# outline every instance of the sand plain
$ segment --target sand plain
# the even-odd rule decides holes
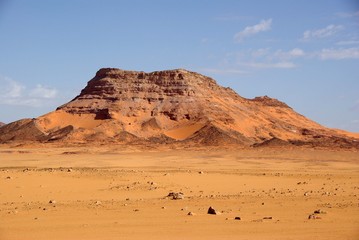
[[[99,147],[74,147],[68,148],[48,147],[17,147],[1,146],[0,151],[0,240],[47,239],[318,239],[359,239],[359,153],[351,151],[332,151],[294,148],[290,149],[235,149],[225,150],[204,148],[195,150],[138,149],[103,146]],[[171,192],[183,192],[184,198],[175,201],[166,196]],[[211,206],[221,214],[215,215],[208,215],[207,210]],[[317,210],[321,210],[315,215],[316,220],[307,218]]]

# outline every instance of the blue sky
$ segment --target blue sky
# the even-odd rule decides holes
[[[183,68],[213,77],[219,84],[233,88],[241,96],[249,98],[265,95],[284,101],[298,112],[326,126],[359,132],[359,1],[351,0],[272,0],[214,0],[210,1],[140,0],[97,1],[91,0],[51,1],[29,0],[0,0],[0,121],[9,122],[22,118],[37,117],[74,98],[101,67],[115,67],[124,69],[150,71]]]

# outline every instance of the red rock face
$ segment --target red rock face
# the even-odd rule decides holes
[[[108,142],[133,143],[152,142],[158,144],[168,144],[221,145],[262,146],[291,146],[295,145],[322,146],[358,147],[358,142],[346,133],[325,128],[297,113],[286,104],[275,99],[265,96],[252,99],[245,99],[231,89],[219,86],[213,79],[194,72],[181,69],[165,71],[158,71],[149,73],[133,71],[128,71],[112,68],[105,68],[99,70],[77,97],[49,113],[36,119],[19,123],[15,126],[6,126],[0,130],[0,141],[23,140],[77,142]],[[31,136],[25,136],[31,132]]]
[[[212,79],[196,73],[183,70],[162,71],[149,73],[130,71],[125,71],[117,69],[101,69],[82,91],[73,101],[58,108],[70,113],[80,114],[85,113],[95,113],[98,119],[110,119],[114,117],[110,114],[116,112],[126,116],[131,117],[135,117],[139,115],[147,115],[153,117],[166,116],[172,120],[195,119],[202,117],[202,107],[195,102],[199,99],[211,99],[208,95],[208,89],[225,91],[221,88]]]

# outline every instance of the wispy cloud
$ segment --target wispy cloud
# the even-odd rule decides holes
[[[4,98],[17,98],[22,96],[23,92],[25,89],[25,87],[18,83],[8,78],[4,78],[5,84],[3,85],[2,83],[4,89],[2,92],[1,97]]]
[[[298,48],[293,48],[293,49],[288,51],[278,50],[274,53],[272,57],[275,58],[281,59],[282,60],[286,60],[296,58],[302,57],[306,55],[306,54],[302,49]]]
[[[268,20],[263,20],[259,23],[255,25],[245,27],[244,30],[241,31],[235,34],[234,39],[235,41],[240,42],[242,41],[246,38],[261,32],[269,31],[271,28],[272,23],[272,19],[266,19]]]
[[[274,51],[269,48],[262,48],[260,49],[250,50],[244,53],[241,53],[237,58],[237,63],[242,66],[253,68],[261,69],[270,68],[285,69],[294,68],[297,66],[292,60],[305,56],[306,54],[303,49],[298,48],[294,48],[286,51],[281,49]]]
[[[10,78],[6,77],[0,77],[0,83],[2,87],[0,90],[0,104],[6,105],[23,106],[36,107],[40,107],[45,105],[49,103],[49,100],[57,98],[58,92],[56,89],[42,86],[43,85],[38,85],[34,88],[28,89],[22,84]]]
[[[284,61],[282,62],[248,62],[238,63],[241,65],[246,66],[252,68],[262,69],[269,68],[286,69],[294,68],[297,66],[292,62],[288,62]]]
[[[344,18],[359,17],[359,11],[355,11],[357,12],[342,12],[336,13],[336,16]]]
[[[39,98],[51,99],[56,97],[58,92],[57,91],[56,89],[45,87],[39,84],[34,89],[30,90],[29,95],[30,97]]]
[[[349,40],[345,41],[340,41],[335,44],[337,45],[359,45],[359,40]]]
[[[328,25],[327,27],[320,29],[312,30],[308,30],[303,33],[303,36],[301,40],[306,41],[317,39],[326,38],[336,34],[338,32],[343,29],[343,26],[339,25],[335,25],[331,24],[333,25]]]
[[[333,60],[352,59],[359,59],[359,48],[344,48],[339,49],[322,49],[319,53],[318,55],[320,59],[325,60]]]

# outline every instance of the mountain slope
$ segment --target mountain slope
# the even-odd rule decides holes
[[[221,145],[236,144],[247,146],[264,142],[274,138],[291,144],[300,145],[330,146],[340,142],[339,147],[358,147],[357,140],[344,132],[326,128],[297,113],[284,103],[266,96],[249,99],[243,98],[229,88],[220,87],[213,79],[197,73],[181,69],[165,71],[158,71],[149,73],[108,68],[99,70],[77,97],[71,101],[57,108],[57,110],[32,120],[24,120],[9,124],[0,130],[0,141],[4,142],[16,140],[77,142],[146,142],[167,143],[176,142],[191,143],[201,145]],[[321,140],[328,142],[323,145]]]

